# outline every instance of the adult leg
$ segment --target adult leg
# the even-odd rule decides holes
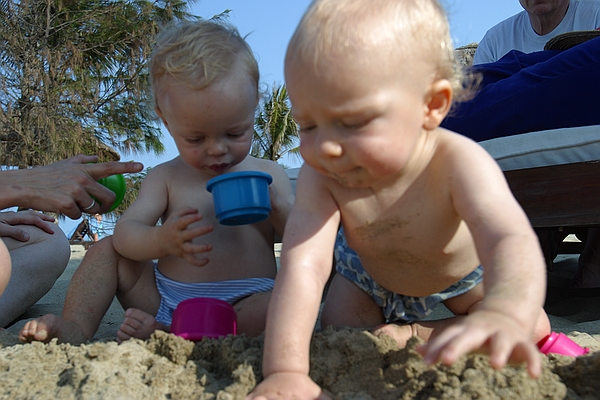
[[[573,279],[572,287],[577,288],[595,288],[600,287],[600,228],[589,228],[584,248],[579,258],[578,265],[578,269]]]
[[[62,318],[49,314],[27,323],[20,332],[19,337],[21,341],[31,341],[35,340],[47,342],[56,337],[60,342],[81,343],[91,339],[97,330],[115,295],[116,295],[124,308],[135,307],[152,314],[156,313],[161,300],[154,282],[153,265],[151,261],[141,263],[123,258],[114,249],[111,237],[107,237],[90,248],[79,267],[74,274],[68,289],[63,309]]]
[[[0,299],[9,281],[11,273],[11,263],[10,254],[3,241],[0,239]]]
[[[8,285],[0,298],[0,327],[7,326],[32,306],[48,292],[66,268],[70,257],[70,248],[68,240],[60,228],[54,224],[49,222],[45,223],[55,232],[50,234],[32,225],[25,225],[19,226],[31,236],[27,242],[22,242],[6,236],[2,239],[10,253],[10,257],[12,264],[12,271]]]

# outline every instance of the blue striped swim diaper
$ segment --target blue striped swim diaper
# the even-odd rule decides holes
[[[213,298],[225,301],[233,305],[238,301],[253,294],[272,291],[274,284],[274,280],[270,278],[253,278],[212,282],[191,283],[175,281],[163,275],[155,263],[154,270],[156,283],[161,299],[160,305],[155,320],[170,327],[174,310],[181,301],[197,297],[204,297]]]

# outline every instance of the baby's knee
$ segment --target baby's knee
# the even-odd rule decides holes
[[[263,292],[254,294],[243,299],[234,304],[234,308],[237,316],[237,327],[238,333],[244,333],[249,336],[253,337],[258,336],[265,330],[268,306],[272,292]]]

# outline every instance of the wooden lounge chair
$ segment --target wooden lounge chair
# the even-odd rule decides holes
[[[538,234],[548,269],[552,269],[552,262],[558,252],[565,253],[580,253],[584,243],[561,242],[567,233],[575,233],[584,241],[588,227],[600,227],[600,186],[598,182],[600,175],[600,125],[527,133],[492,140],[481,143],[499,163],[503,170],[513,193],[527,214],[532,225]],[[600,31],[576,31],[562,34],[550,39],[545,46],[545,50],[565,50],[589,40],[600,36]],[[472,45],[467,49],[472,55],[477,47]]]
[[[551,269],[553,260],[558,252],[565,253],[580,253],[584,243],[577,245],[570,243],[561,244],[556,238],[562,238],[568,233],[586,232],[580,228],[600,226],[600,125],[596,125],[528,133],[485,141],[480,143],[498,162],[504,172],[512,192],[529,217],[531,223],[538,233],[548,268]]]
[[[93,237],[90,229],[88,219],[84,218],[78,225],[69,238],[69,242],[71,245],[75,244],[79,244],[83,245],[86,250],[94,243]]]

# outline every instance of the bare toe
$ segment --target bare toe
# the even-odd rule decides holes
[[[577,271],[574,277],[572,282],[571,287],[576,288],[595,288],[600,287],[600,266],[595,265],[588,263],[580,263]]]
[[[384,324],[377,327],[373,330],[373,334],[378,337],[384,336],[388,336],[394,339],[398,343],[399,347],[404,348],[409,340],[413,335],[413,330],[411,325]]]
[[[52,339],[57,338],[59,342],[63,342],[75,344],[84,343],[87,339],[78,326],[74,323],[52,314],[47,314],[43,316],[27,322],[19,333],[18,337],[21,342],[25,343],[35,341],[40,341],[46,343],[50,342]]]
[[[162,324],[157,322],[153,316],[141,310],[133,308],[129,308],[125,314],[125,318],[117,333],[117,340],[121,342],[132,338],[136,338],[144,340],[148,339],[155,330],[160,329],[165,330],[166,327]]]
[[[53,338],[48,332],[54,332],[52,328],[55,324],[56,315],[49,314],[27,322],[18,334],[18,339],[24,343],[35,341],[49,342]]]

